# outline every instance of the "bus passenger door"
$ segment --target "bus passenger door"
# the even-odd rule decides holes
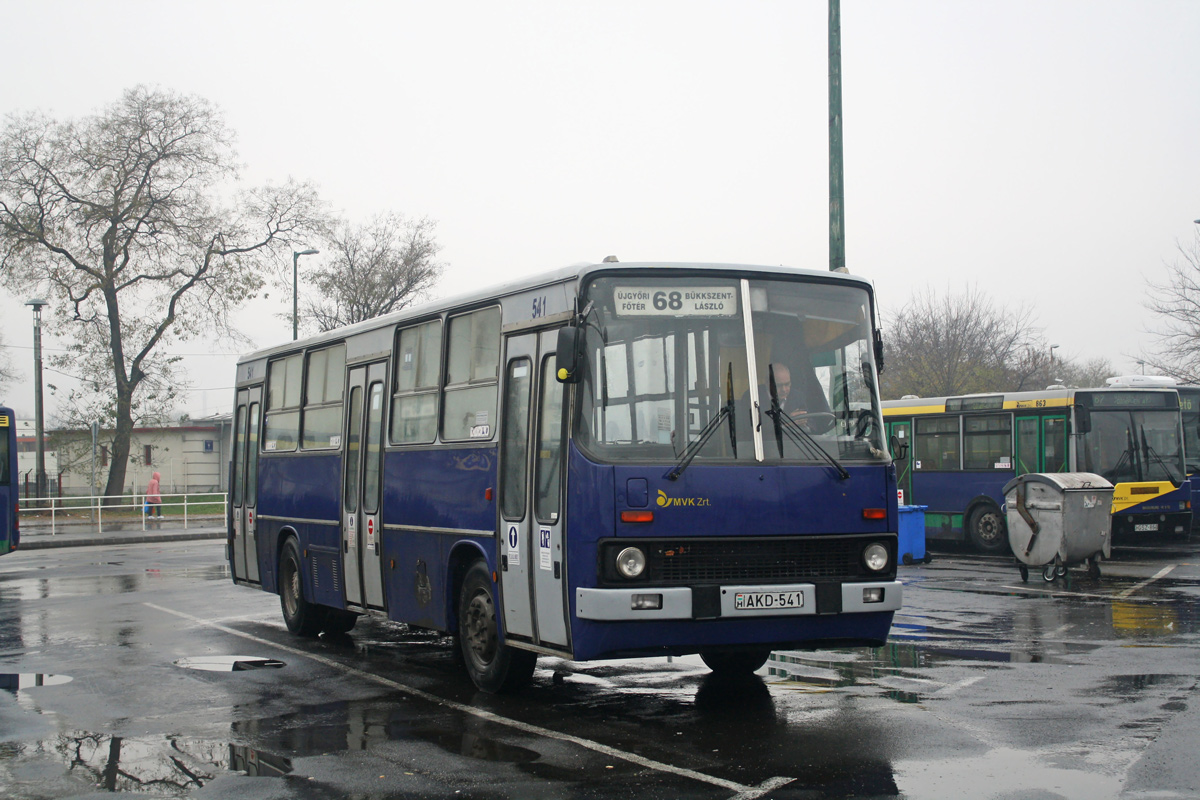
[[[382,609],[384,605],[382,572],[381,515],[385,386],[386,367],[384,361],[350,369],[345,433],[346,453],[344,464],[342,503],[342,537],[344,581],[347,606]]]
[[[563,385],[555,378],[556,331],[514,336],[508,339],[500,465],[501,547],[501,582],[506,631],[545,646],[563,648],[569,646],[564,592],[565,572],[561,493],[565,451],[563,409]]]
[[[1068,458],[1066,420],[1065,416],[1045,417],[1042,421],[1043,455],[1043,472],[1053,473],[1069,472]]]
[[[566,447],[564,408],[564,385],[556,379],[556,350],[557,330],[541,333],[540,361],[537,375],[538,387],[532,450],[533,480],[531,485],[533,520],[537,533],[536,541],[531,537],[531,570],[534,576],[537,640],[542,645],[568,647],[567,600],[564,591],[566,565],[562,507],[562,492]]]
[[[262,386],[256,386],[238,392],[234,423],[233,472],[231,491],[231,505],[233,529],[232,566],[234,579],[260,583],[256,536],[256,509],[258,448]]]
[[[508,634],[534,639],[530,571],[530,554],[531,516],[528,502],[529,442],[531,423],[531,400],[538,341],[537,333],[510,336],[506,342],[506,362],[504,380],[499,477],[500,535],[500,582],[504,627]]]
[[[913,455],[912,448],[912,424],[911,420],[893,422],[889,427],[889,436],[895,436],[899,441],[901,445],[908,445],[908,449],[903,459],[896,458],[897,480],[897,487],[902,494],[900,504],[905,505],[915,504],[912,494],[911,477],[911,467]]]
[[[1039,419],[1035,417],[1017,417],[1016,422],[1016,475],[1041,472],[1041,449],[1039,435]]]

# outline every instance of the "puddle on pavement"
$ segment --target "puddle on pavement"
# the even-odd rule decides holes
[[[216,672],[227,672],[246,671],[264,669],[279,669],[286,666],[285,662],[275,659],[252,656],[231,655],[233,656],[205,656],[179,659],[172,663],[177,666],[189,669]]]
[[[993,650],[984,648],[944,647],[893,642],[882,647],[866,651],[838,651],[818,652],[780,651],[773,654],[767,663],[768,675],[782,679],[784,685],[798,684],[811,691],[826,691],[854,686],[873,686],[882,690],[884,695],[902,703],[915,703],[943,686],[939,683],[909,674],[914,671],[953,664],[973,662],[997,665],[989,668],[999,669],[1001,664],[1069,664],[1074,662],[1068,657],[1072,651],[1089,652],[1097,647],[1093,645],[1055,645],[1061,652],[1051,653],[1036,649]]]
[[[69,775],[86,781],[100,791],[144,793],[150,791],[159,796],[186,796],[228,771],[242,772],[251,777],[282,777],[293,770],[291,759],[241,745],[182,737],[150,738],[132,738],[82,731],[62,733],[53,739],[30,744],[15,743],[5,759],[16,761],[27,753],[34,760],[57,755]]]
[[[250,738],[275,751],[288,753],[296,757],[368,750],[398,742],[421,742],[433,745],[450,754],[474,759],[511,764],[525,764],[540,760],[541,754],[535,750],[502,741],[487,735],[495,729],[490,723],[472,718],[445,717],[440,727],[429,727],[428,719],[415,717],[405,700],[376,699],[368,701],[345,701],[316,706],[301,707],[294,712],[275,717],[236,721],[231,729],[236,736]],[[421,719],[421,727],[413,727],[410,723]]]
[[[418,730],[410,732],[412,737],[434,744],[448,752],[476,759],[504,763],[522,763],[534,761],[541,757],[539,753],[529,749],[504,743],[472,733],[456,733],[432,730]]]
[[[15,695],[24,690],[45,686],[59,685],[71,682],[73,680],[71,676],[55,674],[27,673],[0,673],[0,690],[5,690]]]

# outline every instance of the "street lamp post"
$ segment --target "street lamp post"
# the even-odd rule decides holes
[[[24,304],[32,307],[34,328],[35,390],[36,460],[35,491],[36,497],[40,499],[45,497],[47,493],[45,463],[42,362],[41,349],[41,309],[48,304],[45,299],[35,298],[28,301]]]
[[[1052,344],[1049,348],[1050,364],[1053,368],[1054,360],[1054,350],[1061,346],[1057,344]]]
[[[305,251],[293,251],[293,342],[298,338],[298,260],[300,256],[317,254],[320,252],[315,249],[306,249]]]

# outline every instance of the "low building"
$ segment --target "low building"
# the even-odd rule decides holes
[[[162,494],[227,492],[231,420],[230,414],[187,420],[163,426],[135,428],[131,441],[124,493],[142,493],[154,472],[160,472]],[[62,495],[90,495],[103,490],[110,467],[113,431],[101,429],[93,449],[92,431],[86,430],[57,430],[48,434],[47,452],[52,448],[56,454],[54,476],[61,476]],[[51,473],[50,461],[47,457],[47,472]]]

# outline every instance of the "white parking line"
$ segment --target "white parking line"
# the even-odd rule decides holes
[[[1133,586],[1117,595],[1117,597],[1123,599],[1128,597],[1135,592],[1143,588],[1153,582],[1162,578],[1176,568],[1179,564],[1172,564],[1162,569],[1152,577]]]
[[[971,678],[965,679],[956,683],[948,685],[941,689],[932,694],[942,696],[952,694],[962,689],[970,686],[984,679],[984,676],[977,676]]]
[[[147,602],[146,606],[209,628],[315,661],[329,667],[453,710],[527,733],[571,743],[592,751],[660,772],[669,773],[733,791],[730,800],[755,800],[795,779],[786,777],[774,777],[757,786],[742,784],[640,756],[590,740],[501,716],[485,710],[459,703],[369,672],[345,665],[328,658],[274,642],[213,622],[186,613]]]

